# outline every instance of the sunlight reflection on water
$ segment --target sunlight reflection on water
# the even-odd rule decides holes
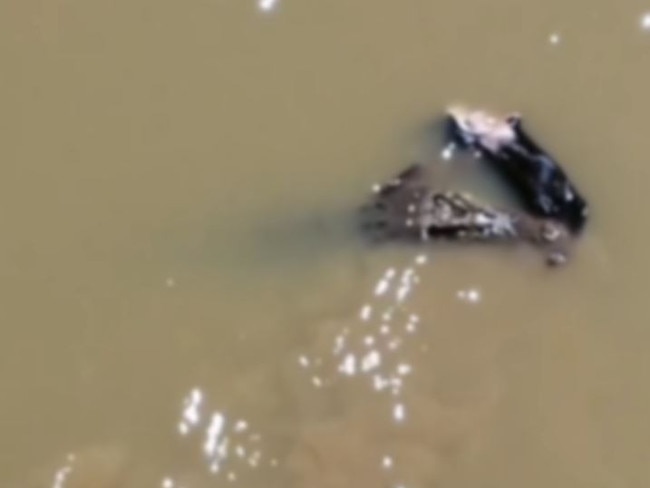
[[[258,8],[263,11],[265,12],[269,12],[273,10],[277,7],[278,0],[258,0]]]
[[[276,467],[278,463],[276,458],[264,458],[260,444],[262,436],[251,427],[250,422],[243,418],[231,415],[222,410],[210,408],[207,404],[206,395],[201,388],[195,387],[187,394],[182,403],[181,418],[178,425],[178,430],[183,437],[188,437],[194,433],[199,434],[201,449],[208,471],[215,476],[219,475],[230,481],[236,481],[243,470],[257,469],[264,461],[269,467]],[[172,479],[168,477],[162,482]]]
[[[408,305],[410,296],[419,282],[418,268],[427,263],[427,256],[419,255],[413,259],[413,263],[399,270],[394,267],[388,267],[377,280],[372,289],[372,299],[360,307],[357,321],[342,327],[334,338],[330,347],[332,358],[337,364],[336,370],[342,378],[365,377],[370,390],[392,398],[390,411],[386,412],[386,420],[398,425],[407,421],[408,407],[401,393],[407,378],[414,373],[414,367],[399,349],[406,341],[417,342],[416,332],[420,319],[418,314],[410,312]],[[325,378],[326,373],[320,371],[321,358],[311,358],[306,354],[300,354],[297,360],[298,365],[308,373],[314,386],[327,386],[333,382],[334,378]],[[385,452],[376,461],[376,466],[381,470],[392,470],[396,463],[393,453]]]
[[[479,425],[492,408],[497,393],[489,373],[476,391],[467,390],[468,400],[447,404],[445,399],[435,394],[436,373],[428,371],[420,377],[421,368],[431,364],[431,329],[422,327],[421,302],[417,299],[425,265],[429,262],[429,255],[413,255],[406,264],[386,266],[368,286],[367,297],[351,317],[325,325],[332,326],[322,332],[326,340],[307,352],[303,350],[297,353],[294,362],[303,373],[303,382],[322,390],[322,401],[335,405],[334,412],[301,423],[297,443],[292,453],[290,465],[305,485],[325,488],[379,483],[386,486],[407,488],[421,484],[439,482],[451,465],[448,461],[449,446],[459,446],[460,450],[472,449],[472,439],[481,434]],[[483,299],[481,291],[475,286],[468,285],[456,292],[456,299],[475,308]],[[413,458],[427,458],[431,461],[414,469]]]
[[[642,29],[646,30],[650,30],[650,12],[649,12],[642,15],[640,23]]]

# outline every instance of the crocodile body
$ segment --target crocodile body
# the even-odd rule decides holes
[[[561,223],[546,219],[539,219],[517,211],[497,208],[482,202],[466,193],[433,188],[426,182],[423,166],[415,164],[403,171],[390,181],[376,187],[370,200],[363,208],[362,226],[374,239],[387,240],[403,240],[415,242],[433,241],[443,239],[460,242],[513,242],[524,241],[544,250],[549,264],[561,264],[566,261],[568,236],[565,228]]]

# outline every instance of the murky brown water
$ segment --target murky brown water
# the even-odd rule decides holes
[[[280,0],[265,12],[253,0],[147,1],[20,0],[0,2],[0,208],[3,236],[0,246],[0,486],[74,488],[245,486],[249,487],[644,488],[650,484],[650,387],[647,380],[650,309],[646,291],[650,269],[650,224],[644,212],[650,174],[646,92],[650,79],[650,34],[641,28],[643,2],[387,1],[368,2]],[[550,273],[530,250],[365,248],[349,227],[349,216],[372,186],[414,159],[439,163],[438,142],[430,125],[451,100],[524,113],[533,132],[561,160],[593,204],[593,218],[569,268]]]

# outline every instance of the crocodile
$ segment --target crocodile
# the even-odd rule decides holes
[[[481,201],[467,193],[434,188],[426,181],[424,165],[416,163],[409,166],[389,181],[376,186],[370,199],[361,209],[361,227],[374,240],[398,240],[414,242],[424,242],[444,239],[459,242],[527,242],[544,251],[547,265],[563,265],[568,259],[569,232],[563,223],[549,218],[540,218],[515,210],[495,207]]]

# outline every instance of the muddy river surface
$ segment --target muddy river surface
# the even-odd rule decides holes
[[[300,0],[5,0],[0,3],[0,223],[0,486],[14,488],[203,488],[227,486],[253,488],[647,488],[650,484],[650,292],[649,153],[650,3],[637,1]],[[448,103],[460,102],[501,111],[520,110],[529,129],[563,164],[592,205],[591,219],[567,267],[549,271],[535,252],[525,247],[368,247],[357,235],[351,217],[373,186],[413,161],[445,165],[435,122]],[[491,180],[468,176],[467,186],[493,193]]]

